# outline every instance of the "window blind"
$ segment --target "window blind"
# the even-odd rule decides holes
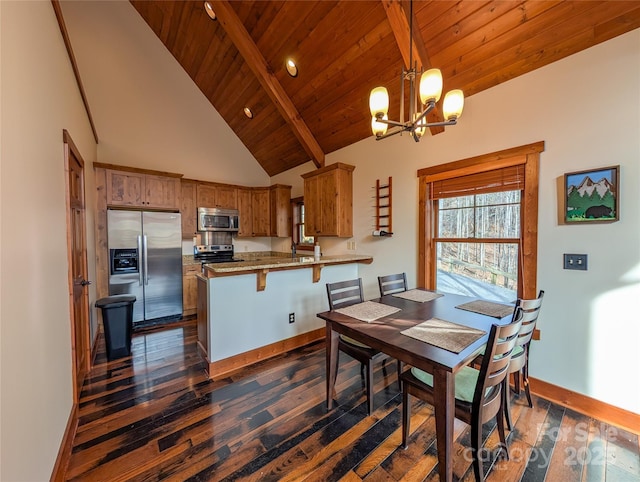
[[[524,189],[525,173],[523,164],[519,164],[513,166],[462,176],[439,180],[431,182],[429,191],[431,200],[495,192]]]

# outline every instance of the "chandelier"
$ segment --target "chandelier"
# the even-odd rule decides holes
[[[427,127],[455,125],[462,112],[464,104],[464,96],[462,90],[456,89],[446,93],[443,103],[443,111],[444,121],[427,123],[426,117],[435,107],[441,96],[443,83],[441,71],[436,68],[417,72],[417,61],[414,65],[412,44],[413,36],[413,1],[410,5],[410,16],[409,71],[403,67],[401,75],[400,102],[400,121],[388,120],[389,97],[386,87],[376,87],[371,91],[369,101],[372,118],[372,131],[377,141],[403,132],[410,132],[416,143],[425,134]],[[404,94],[406,81],[409,81],[409,115],[407,120],[404,119]],[[420,75],[419,92],[416,92],[415,82],[418,75]],[[419,96],[422,110],[417,110]],[[388,126],[393,127],[387,133]]]

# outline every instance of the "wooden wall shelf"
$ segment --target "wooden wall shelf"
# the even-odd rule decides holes
[[[373,232],[373,236],[384,236],[388,237],[393,235],[392,222],[392,177],[389,177],[386,184],[382,184],[379,178],[376,182],[376,193],[375,197],[376,201],[375,228]]]

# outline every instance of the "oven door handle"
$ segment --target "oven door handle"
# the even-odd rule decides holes
[[[140,265],[140,259],[142,251],[142,236],[138,235],[137,238],[137,245],[138,261],[137,259],[138,264],[139,282],[139,286],[143,286],[143,270],[141,266]]]

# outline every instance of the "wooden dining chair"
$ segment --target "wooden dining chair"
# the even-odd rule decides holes
[[[373,411],[373,361],[382,360],[384,371],[386,362],[389,356],[345,335],[340,334],[338,346],[339,350],[347,354],[361,363],[361,374],[364,373],[368,412],[369,416]],[[360,278],[351,280],[326,284],[328,298],[330,310],[340,309],[364,301],[362,285],[362,280]],[[400,368],[398,365],[398,378],[400,375]],[[336,366],[339,360],[336,359]]]
[[[522,321],[521,326],[509,366],[508,373],[504,383],[503,396],[504,410],[508,429],[511,430],[512,426],[510,412],[510,399],[507,388],[510,374],[514,374],[514,391],[519,397],[521,381],[526,395],[529,407],[533,407],[529,385],[528,374],[529,348],[544,296],[544,291],[540,290],[538,297],[534,299],[519,299],[516,304],[522,311]]]
[[[380,296],[383,296],[400,292],[407,291],[408,287],[407,286],[406,273],[402,273],[394,274],[383,276],[378,276],[378,281],[380,293]]]
[[[490,331],[486,352],[479,370],[466,365],[455,374],[455,417],[463,421],[471,426],[471,441],[475,479],[479,482],[484,479],[482,461],[479,456],[482,445],[482,425],[494,418],[496,419],[501,445],[507,459],[509,455],[506,443],[502,397],[503,381],[507,377],[508,367],[521,324],[522,310],[516,306],[512,322],[506,325],[493,325]],[[406,449],[410,430],[410,394],[434,405],[433,375],[414,367],[402,373],[403,401],[402,424],[403,422],[402,447]]]

